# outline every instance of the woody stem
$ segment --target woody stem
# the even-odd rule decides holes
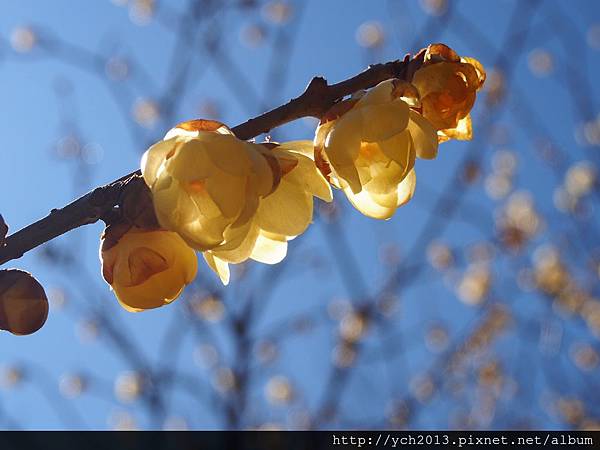
[[[412,79],[412,74],[422,64],[423,51],[411,59],[408,54],[404,59],[373,65],[355,76],[330,86],[324,77],[314,77],[301,95],[278,107],[236,126],[231,129],[237,137],[245,140],[253,138],[292,121],[305,117],[321,118],[330,108],[345,97],[361,90],[371,88],[380,82],[392,78]],[[54,209],[45,217],[8,236],[4,246],[0,247],[0,265],[22,256],[27,252],[57,237],[83,225],[94,223],[111,213],[131,184],[127,181],[141,174],[138,170],[105,185],[95,189],[60,209]]]

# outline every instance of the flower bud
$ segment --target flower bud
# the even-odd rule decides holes
[[[450,139],[471,140],[472,134],[470,111],[474,104],[476,97],[476,93],[483,85],[486,75],[482,65],[476,59],[460,56],[450,48],[442,44],[432,44],[426,50],[423,66],[415,72],[411,83],[418,89],[421,100],[423,116],[437,128],[440,142]]]
[[[49,307],[47,298],[43,288],[39,282],[28,273],[20,270],[0,270],[0,328],[16,335],[25,335],[34,333],[42,327],[47,319]]]
[[[113,228],[109,227],[103,236],[101,242],[100,255],[103,277],[109,283],[121,305],[128,311],[135,312],[159,307],[172,302],[180,295],[186,285],[194,279],[197,271],[197,258],[195,253],[176,233],[162,230],[149,231],[134,227],[124,230],[120,227]]]

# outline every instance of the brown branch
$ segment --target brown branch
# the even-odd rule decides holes
[[[314,77],[301,95],[285,104],[236,126],[231,130],[241,139],[250,139],[292,121],[305,117],[321,117],[336,103],[345,97],[363,89],[368,89],[387,79],[394,78],[412,79],[412,74],[422,63],[423,51],[412,59],[407,55],[404,59],[373,65],[358,75],[330,86],[323,77]],[[81,226],[94,223],[108,215],[119,202],[128,186],[128,180],[141,172],[138,170],[108,184],[97,188],[62,208],[52,210],[49,215],[7,237],[4,246],[0,248],[0,265],[17,258],[40,245]]]

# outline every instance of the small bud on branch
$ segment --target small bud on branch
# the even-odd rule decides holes
[[[9,270],[0,270],[0,329],[8,331],[16,335],[25,335],[34,333],[42,327],[47,319],[49,307],[47,297],[41,284],[30,274],[20,270],[13,269]]]

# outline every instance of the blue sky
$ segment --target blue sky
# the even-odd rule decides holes
[[[547,232],[537,237],[541,244],[568,227],[553,209],[552,196],[556,182],[552,170],[538,159],[533,145],[540,132],[523,126],[521,114],[533,114],[572,162],[587,158],[590,150],[579,146],[575,136],[576,127],[597,115],[597,85],[587,94],[592,101],[591,116],[581,117],[564,83],[574,65],[585,58],[583,78],[596,79],[599,69],[598,50],[585,43],[586,31],[600,22],[599,8],[594,1],[576,1],[571,9],[556,1],[541,6],[529,23],[531,33],[522,40],[506,40],[516,30],[508,30],[515,1],[488,2],[460,1],[447,21],[425,13],[420,2],[382,1],[309,0],[294,8],[294,20],[282,26],[270,24],[259,11],[230,12],[199,26],[202,34],[211,26],[220,28],[219,44],[249,85],[232,84],[198,39],[189,44],[195,55],[182,100],[169,123],[159,122],[149,130],[131,123],[130,112],[137,99],[158,97],[186,59],[185,53],[173,56],[177,43],[167,19],[139,26],[131,22],[127,8],[106,0],[79,2],[63,0],[44,2],[6,0],[0,18],[0,96],[2,104],[0,167],[0,211],[14,232],[90,189],[138,168],[141,153],[173,124],[197,116],[201,103],[217,102],[221,120],[232,126],[299,94],[313,75],[323,75],[332,83],[356,74],[368,64],[394,59],[439,40],[463,54],[479,58],[486,68],[509,64],[514,81],[508,96],[530,109],[524,112],[512,106],[493,113],[493,121],[499,130],[496,142],[478,134],[481,107],[477,104],[474,115],[475,140],[471,143],[453,142],[442,145],[437,160],[417,162],[418,196],[389,222],[375,222],[352,210],[339,195],[348,250],[358,262],[368,294],[374,294],[389,272],[380,262],[381,249],[393,243],[403,255],[409,253],[413,240],[425,223],[439,193],[451,188],[450,175],[465,154],[481,154],[485,173],[496,150],[509,149],[516,153],[519,167],[515,184],[531,193],[548,217]],[[117,327],[133,338],[148,360],[160,365],[167,334],[182,316],[178,306],[133,315],[121,310],[100,277],[97,250],[101,224],[94,224],[57,240],[75,251],[78,263],[69,269],[48,262],[38,249],[12,263],[33,273],[49,290],[63,289],[69,298],[67,309],[51,309],[46,327],[28,338],[2,334],[0,364],[9,365],[21,360],[31,367],[34,381],[0,394],[0,407],[25,428],[108,428],[107,416],[124,410],[133,413],[139,427],[153,426],[141,404],[121,405],[113,398],[112,383],[117,373],[131,368],[104,339],[81,343],[77,333],[87,305],[102,301]],[[387,370],[384,364],[362,366],[343,401],[345,413],[363,425],[386,408],[390,393],[401,395],[412,377],[433,361],[422,344],[423,327],[442,321],[457,335],[477,313],[457,300],[435,271],[402,296],[402,311],[385,333],[400,333],[408,344],[404,363],[391,358]],[[290,244],[290,261],[284,264],[285,279],[272,294],[256,327],[259,332],[287,317],[321,309],[334,298],[356,300],[336,266],[347,267],[327,242],[331,238],[327,226],[317,222],[303,237]],[[252,406],[264,420],[280,420],[283,411],[266,407],[263,397],[265,375],[284,373],[306,393],[305,406],[311,410],[319,401],[334,339],[330,321],[328,326],[320,326],[310,335],[286,340],[284,357],[257,379],[252,391]],[[56,410],[57,380],[63,373],[83,369],[95,377],[94,390]],[[171,409],[197,429],[223,426],[208,407],[200,407],[182,392],[170,397]],[[42,38],[73,44],[48,52],[17,53],[9,44],[12,31],[22,25],[32,26]],[[178,344],[176,367],[205,383],[211,375],[194,363],[194,352],[203,339],[188,331]],[[493,229],[486,232],[455,219],[438,237],[457,246],[488,240]],[[122,83],[108,80],[103,71],[105,57],[135,58],[142,70],[132,72],[133,81]],[[91,151],[91,164],[57,157],[56,143],[75,131]],[[357,27],[370,20],[382,24],[386,44],[372,52],[358,46],[356,38]],[[424,428],[448,427],[453,406],[442,400],[438,407],[424,408],[415,425]],[[284,59],[273,67],[285,76],[280,88],[270,86],[269,70],[273,51],[270,39],[284,40],[287,34],[294,37]],[[499,203],[489,199],[481,182],[465,196],[481,213],[483,223],[492,223]],[[522,302],[517,311],[528,321],[550,312],[544,303],[529,294],[510,294],[503,301]],[[237,298],[276,268],[255,267],[249,284],[235,283],[224,291],[227,308],[236,311]],[[533,49],[542,49],[554,56],[554,71],[543,78],[531,72],[527,59]],[[273,132],[276,139],[311,139],[315,122],[301,121]],[[266,44],[252,49],[239,40],[242,27],[259,23],[268,29]],[[517,334],[500,343],[500,351],[518,379],[523,356],[511,347],[523,337]],[[226,355],[234,356],[228,335],[217,325],[204,324],[217,335]],[[505,43],[524,45],[517,58],[500,58],[495,52]],[[494,276],[497,281],[512,277],[508,262],[494,264]],[[564,40],[553,33],[553,20],[563,12],[566,16]],[[162,1],[159,11],[182,12],[186,1]],[[535,403],[540,427],[557,427],[555,419],[542,416],[542,404]],[[199,280],[207,286],[216,286],[216,278],[203,268]],[[531,388],[536,399],[547,386],[541,381]],[[325,264],[322,270],[314,269],[307,261],[315,257]],[[387,379],[386,391],[368,381]],[[544,362],[533,349],[532,361],[540,368]],[[96,67],[89,63],[91,55],[101,56]]]

